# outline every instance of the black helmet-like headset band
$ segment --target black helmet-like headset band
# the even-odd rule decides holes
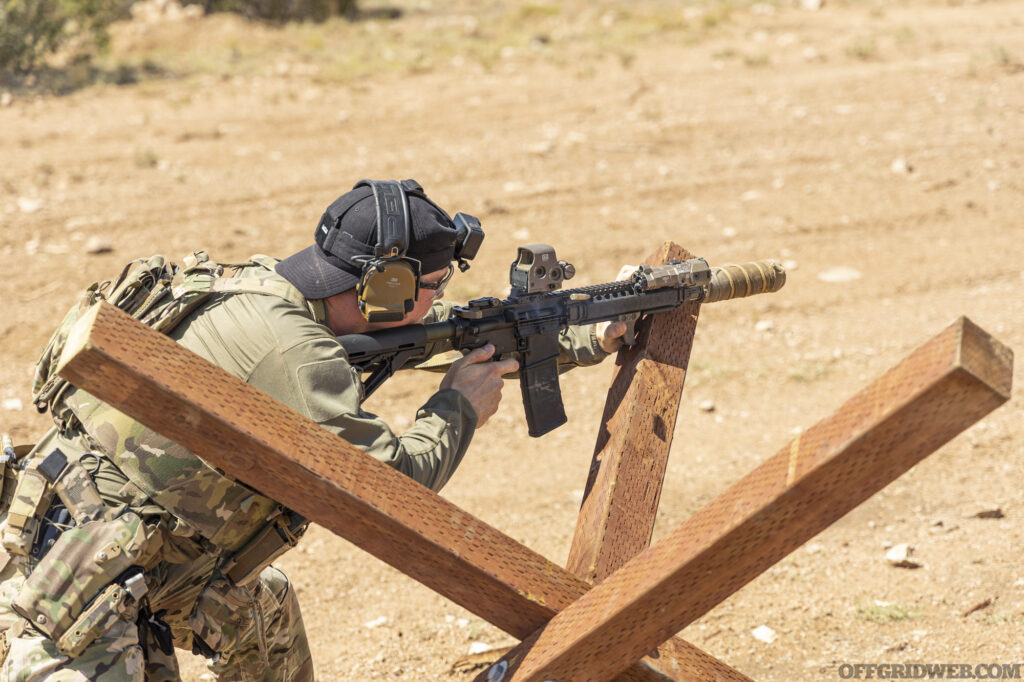
[[[377,257],[404,257],[409,245],[411,232],[411,223],[408,201],[404,187],[397,181],[384,181],[362,180],[354,187],[369,186],[373,193],[376,205],[376,213],[378,236],[378,241],[373,254]]]

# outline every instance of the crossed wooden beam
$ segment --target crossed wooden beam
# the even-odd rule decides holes
[[[252,387],[107,304],[98,305],[79,321],[66,345],[59,372],[71,382],[187,448],[221,470],[338,534],[523,642],[478,677],[477,682],[610,680],[748,680],[745,676],[675,634],[1009,398],[1012,378],[1012,351],[965,318],[960,318],[817,424],[806,431],[654,545],[649,545],[698,314],[697,303],[651,318],[636,347],[619,353],[567,568],[562,568]],[[667,243],[646,261],[652,264],[691,257],[682,247]]]

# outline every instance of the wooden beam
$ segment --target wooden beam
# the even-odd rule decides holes
[[[607,680],[709,610],[1009,398],[1012,379],[1012,352],[966,318],[961,318],[839,408],[833,415],[819,422],[655,544],[591,590],[523,642],[496,665],[507,667],[490,681]]]
[[[579,516],[567,564],[569,571],[591,582],[599,582],[649,545],[653,530],[699,311],[700,303],[690,302],[673,311],[648,318],[635,346],[618,351],[614,376],[607,397]],[[654,265],[693,258],[692,253],[669,241],[642,262]]]
[[[100,303],[76,324],[61,359],[60,373],[72,383],[187,448],[218,468],[346,539],[519,639],[526,637],[589,590],[589,584],[285,406],[110,305]],[[712,678],[726,666],[693,646],[681,642],[693,678]],[[644,664],[635,664],[623,679],[644,682],[665,679]]]
[[[648,318],[634,347],[621,349],[616,359],[616,369],[607,397],[567,565],[568,570],[592,583],[600,582],[649,545],[653,531],[700,306],[694,301],[673,311]],[[642,661],[670,679],[683,679],[692,668],[693,646],[674,637]],[[642,261],[653,266],[695,257],[676,243],[667,242]],[[714,679],[740,681],[750,679],[722,663]]]

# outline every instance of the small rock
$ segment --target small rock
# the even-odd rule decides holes
[[[769,627],[765,625],[760,625],[752,630],[752,636],[756,639],[767,644],[771,644],[777,639],[777,633]]]
[[[469,620],[465,618],[460,618],[456,620],[456,625],[462,628],[466,628],[469,624]]]
[[[549,140],[545,140],[528,146],[527,151],[536,155],[546,155],[552,152],[556,148],[553,142]]]
[[[860,271],[850,267],[844,266],[837,266],[818,273],[817,278],[822,281],[832,283],[843,283],[853,281],[860,279],[862,275]]]
[[[17,205],[20,211],[27,214],[34,213],[42,209],[43,205],[42,201],[38,199],[26,197],[19,197],[17,200]]]
[[[761,198],[762,194],[759,190],[752,189],[745,192],[741,195],[741,200],[747,202],[756,200]]]
[[[513,239],[518,240],[526,240],[530,239],[530,231],[525,228],[516,229],[512,234]]]
[[[489,651],[493,648],[492,645],[480,641],[472,642],[469,648],[468,654],[473,655],[483,653]]]
[[[13,102],[13,97],[10,92],[4,91],[0,96],[0,107],[9,107]]]
[[[387,623],[389,619],[385,616],[382,616],[366,622],[363,625],[363,626],[370,629],[378,627]]]
[[[775,327],[774,323],[770,320],[759,320],[755,325],[755,331],[762,332],[768,332],[773,331]]]
[[[906,543],[902,543],[894,546],[885,553],[886,560],[894,567],[914,569],[921,567],[920,563],[909,558],[914,549]]]
[[[819,52],[816,48],[808,46],[803,49],[801,53],[803,59],[808,62],[817,61],[821,60],[821,56]]]
[[[991,507],[980,510],[970,516],[973,518],[984,519],[1000,519],[1006,516],[1000,507]]]
[[[112,244],[98,236],[94,235],[87,240],[84,249],[87,254],[95,255],[113,252],[114,248]]]
[[[2,405],[3,409],[10,411],[21,411],[23,408],[23,403],[20,399],[16,398],[9,398],[3,400]]]
[[[723,237],[728,238],[732,238],[737,236],[738,232],[736,228],[732,227],[725,227],[722,231]]]
[[[896,174],[908,175],[913,172],[913,168],[905,158],[898,158],[893,160],[890,167],[892,172]]]
[[[929,528],[929,534],[938,535],[950,533],[958,529],[959,525],[950,521],[940,519],[934,522]]]
[[[715,408],[715,403],[711,400],[703,400],[699,405],[699,409],[706,412],[714,412]]]
[[[822,0],[799,0],[798,5],[800,9],[807,11],[819,11],[823,7],[824,1]]]
[[[794,260],[783,260],[782,263],[783,268],[788,272],[794,271],[799,268],[799,263]]]

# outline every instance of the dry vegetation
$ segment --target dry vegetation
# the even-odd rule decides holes
[[[455,300],[504,291],[515,244],[545,240],[576,265],[580,283],[604,281],[669,238],[716,263],[778,256],[791,267],[788,286],[775,296],[707,307],[702,313],[655,533],[657,538],[957,316],[964,313],[1012,347],[1024,348],[1024,171],[1024,2],[908,2],[831,2],[815,13],[780,3],[401,2],[397,20],[382,4],[361,3],[365,19],[273,28],[226,15],[115,25],[111,51],[96,58],[89,72],[64,71],[52,87],[72,92],[59,98],[16,89],[0,96],[0,315],[2,427],[26,442],[47,425],[29,406],[30,365],[75,293],[135,256],[205,248],[223,261],[258,252],[285,255],[307,244],[323,206],[361,177],[416,177],[445,206],[479,215],[489,236],[477,265],[448,289]],[[682,636],[758,680],[834,679],[840,662],[1022,662],[1024,623],[1022,418],[1016,398],[685,630]],[[282,563],[299,590],[321,680],[442,679],[473,642],[504,645],[510,638],[344,542],[317,528]],[[571,423],[539,441],[528,438],[514,388],[443,495],[558,562],[567,552],[611,365],[567,375],[562,383]],[[436,384],[437,377],[415,375],[380,392],[369,405],[401,429]],[[913,544],[920,569],[893,568],[883,558],[888,546]],[[200,679],[202,664],[183,654],[186,679]],[[761,624],[777,633],[771,644],[752,636]],[[1002,518],[975,516],[999,508]]]

